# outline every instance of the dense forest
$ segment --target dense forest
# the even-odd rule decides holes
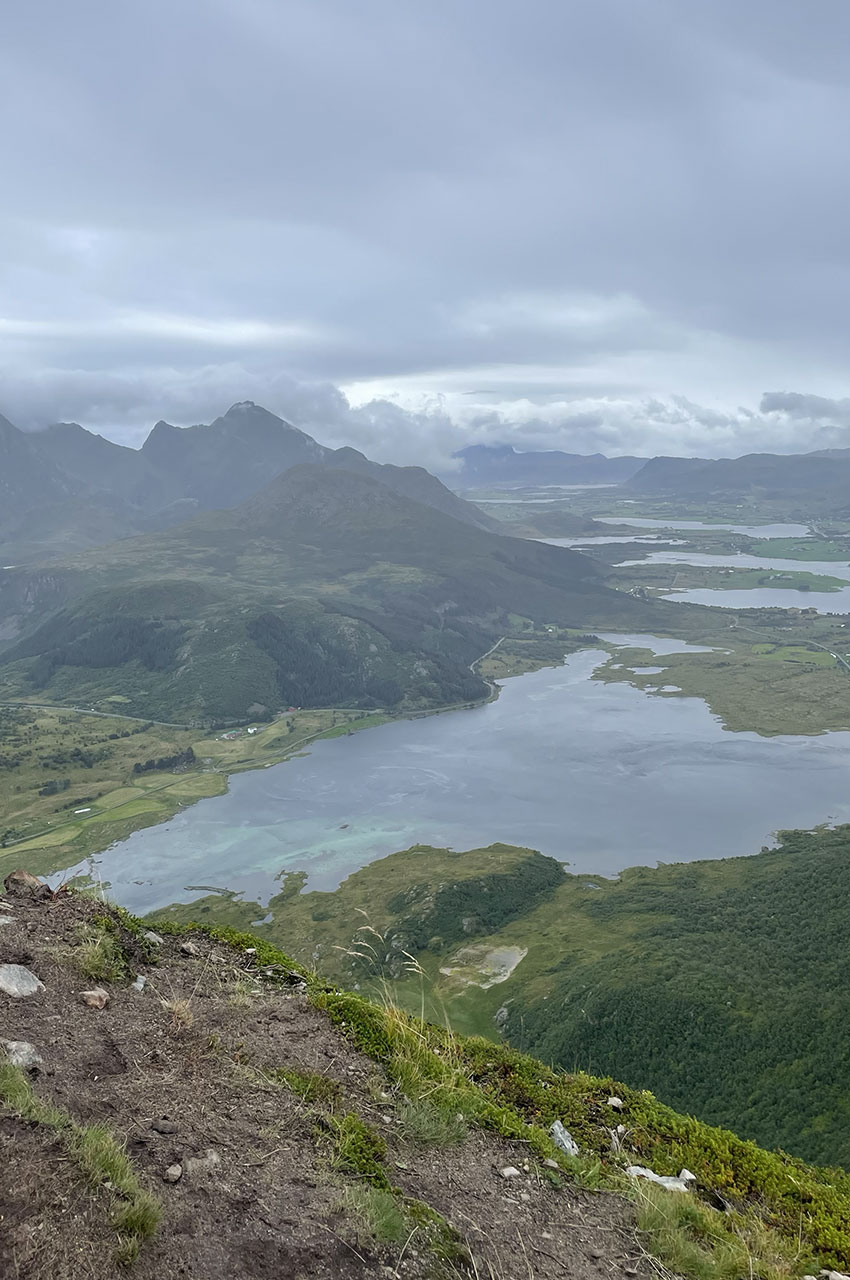
[[[512,1041],[561,1066],[604,1073],[653,1090],[661,1100],[770,1146],[781,1146],[816,1162],[850,1164],[850,829],[783,833],[782,847],[755,857],[633,871],[585,899],[582,910],[614,946],[591,960],[566,939],[563,959],[552,975],[554,985],[545,1001],[512,1004],[505,1031]]]

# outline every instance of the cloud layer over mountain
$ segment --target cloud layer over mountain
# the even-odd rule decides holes
[[[816,16],[791,0],[695,1],[466,0],[410,5],[384,0],[189,0],[42,2],[8,12],[0,58],[7,129],[0,145],[8,198],[0,215],[0,409],[24,426],[73,417],[116,438],[134,442],[158,416],[186,423],[211,418],[233,401],[251,397],[333,443],[351,442],[378,456],[436,464],[465,441],[512,438],[521,446],[650,453],[739,453],[759,448],[787,451],[850,444],[847,375],[850,173],[843,161],[850,118],[850,9],[843,0],[820,0]]]

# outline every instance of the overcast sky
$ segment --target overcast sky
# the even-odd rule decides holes
[[[850,4],[845,0],[339,0],[31,0],[4,8],[0,63],[4,126],[0,138],[0,411],[25,428],[71,418],[123,442],[137,443],[157,417],[183,424],[211,419],[235,400],[254,399],[334,444],[351,442],[377,456],[436,465],[469,439],[591,451],[722,455],[764,448],[788,451],[850,442]]]

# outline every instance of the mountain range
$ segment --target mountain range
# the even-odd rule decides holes
[[[512,445],[471,446],[454,455],[460,468],[443,479],[459,493],[477,489],[537,486],[594,485],[620,486],[636,493],[688,499],[717,499],[737,502],[743,497],[795,505],[787,508],[786,515],[850,515],[850,449],[830,449],[795,455],[753,454],[731,459],[608,457],[600,454],[578,455],[555,451],[517,451]]]
[[[697,458],[658,457],[651,459],[625,482],[625,487],[636,492],[700,498],[723,497],[755,497],[767,500],[782,500],[801,504],[801,513],[845,515],[850,514],[850,449],[834,449],[798,455],[752,454],[733,459],[708,460]]]
[[[451,486],[462,490],[492,486],[620,484],[629,479],[642,467],[646,459],[626,456],[609,458],[601,454],[583,455],[557,451],[520,451],[509,445],[470,445],[453,455],[460,465],[455,471],[444,476]]]
[[[399,493],[481,528],[497,527],[479,509],[463,501],[423,468],[380,465],[352,448],[328,449],[294,426],[250,401],[236,404],[210,424],[180,429],[160,420],[138,450],[117,444],[74,423],[59,423],[37,432],[22,432],[0,416],[0,558],[4,562],[34,562],[104,544],[119,538],[175,526],[202,510],[235,507],[266,484],[270,478],[294,466],[310,463],[371,475]]]
[[[169,476],[165,457],[173,457],[171,497],[192,487],[196,514],[171,528],[116,540],[39,565],[7,566],[0,576],[0,686],[7,696],[44,698],[66,704],[107,707],[116,697],[130,714],[194,723],[259,717],[289,705],[417,708],[475,699],[487,691],[469,664],[521,618],[534,625],[650,627],[681,619],[682,606],[640,600],[607,587],[595,562],[573,551],[491,531],[489,520],[422,469],[376,465],[354,450],[324,451],[314,441],[254,407],[237,406],[210,427],[179,432],[154,429],[152,474]],[[253,456],[241,463],[236,448],[226,469],[203,431],[229,448],[243,419],[249,420],[253,443],[290,465],[236,505],[197,511],[199,503],[244,494],[258,475]],[[106,442],[91,447],[95,458],[107,458],[124,479],[131,473],[125,459]],[[147,441],[132,483],[147,475]],[[232,488],[225,492],[225,470],[232,472]],[[187,459],[190,455],[200,461],[195,475]]]

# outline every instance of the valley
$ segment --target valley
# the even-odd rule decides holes
[[[805,881],[840,904],[850,817],[850,646],[846,626],[850,573],[850,524],[835,516],[804,520],[794,503],[759,499],[746,506],[697,497],[623,496],[632,481],[582,488],[530,487],[457,496],[418,469],[382,468],[350,450],[330,451],[238,405],[213,426],[238,477],[231,506],[218,506],[227,479],[207,437],[156,429],[147,467],[160,449],[196,508],[189,518],[40,563],[27,555],[0,573],[3,637],[0,653],[0,871],[21,866],[175,924],[195,919],[252,930],[337,980],[495,1041],[502,1038],[561,1067],[620,1075],[672,1104],[808,1158],[850,1160],[826,1122],[844,1100],[829,1082],[812,993],[835,984],[829,964],[787,928]],[[240,464],[234,443],[247,422],[275,457],[277,429],[297,456],[265,484]],[[768,1029],[782,1003],[794,1009],[793,1061]],[[717,1088],[718,1061],[734,1053],[740,1068]],[[710,968],[718,939],[723,963]]]

